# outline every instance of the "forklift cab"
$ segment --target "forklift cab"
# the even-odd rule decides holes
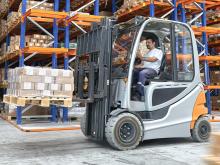
[[[199,61],[197,47],[195,37],[190,27],[186,24],[162,19],[137,17],[125,23],[116,24],[112,19],[104,19],[100,25],[93,26],[90,32],[82,35],[77,39],[77,51],[75,71],[75,90],[77,101],[87,102],[85,115],[81,118],[81,129],[84,135],[93,139],[102,141],[107,140],[110,145],[119,150],[126,150],[135,148],[143,140],[159,138],[188,137],[192,137],[194,141],[203,142],[208,140],[211,128],[206,116],[208,112],[205,106],[205,92],[200,78]],[[156,47],[162,51],[163,56],[160,62],[159,74],[151,78],[143,87],[144,93],[144,100],[136,100],[132,98],[135,94],[133,86],[134,71],[136,63],[137,54],[142,36],[153,35],[157,41]],[[84,90],[85,78],[87,78],[87,88]]]
[[[113,54],[114,54],[115,47],[119,47],[123,50],[124,62],[122,60],[121,66],[125,68],[121,76],[114,76],[114,72],[112,77],[118,79],[117,81],[120,81],[120,90],[117,91],[116,96],[120,96],[122,98],[116,97],[117,105],[120,103],[121,107],[130,109],[133,111],[149,111],[149,112],[162,109],[164,112],[164,107],[168,107],[186,95],[201,82],[199,75],[199,66],[198,55],[193,40],[195,40],[190,29],[187,25],[178,22],[150,19],[141,24],[141,26],[132,27],[120,31],[113,43]],[[143,91],[144,89],[144,100],[133,99],[137,92],[137,90],[132,90],[134,86],[133,82],[133,78],[135,67],[135,62],[141,39],[149,37],[155,37],[156,44],[155,47],[163,52],[163,56],[160,62],[160,67],[158,75],[154,77],[144,84]],[[113,63],[113,71],[116,70],[118,75],[120,73],[115,67],[120,68],[120,64],[115,65]],[[119,58],[118,56],[122,56],[120,51],[117,56],[113,56],[113,62],[114,58]],[[123,83],[125,87],[121,87]]]

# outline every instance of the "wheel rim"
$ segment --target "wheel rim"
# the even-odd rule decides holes
[[[199,133],[200,137],[202,138],[206,138],[209,134],[209,127],[207,125],[203,124],[200,126]]]
[[[119,128],[119,136],[121,141],[127,143],[132,141],[135,137],[136,130],[134,124],[132,123],[125,122],[127,123],[122,123],[120,127]]]

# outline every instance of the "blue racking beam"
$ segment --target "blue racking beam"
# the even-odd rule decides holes
[[[174,9],[171,16],[172,20],[177,21],[178,21],[177,14],[176,0],[172,0],[173,6],[174,4],[173,9]]]
[[[210,77],[209,68],[208,61],[205,60],[204,63],[205,79],[205,84],[208,85],[210,84]],[[204,55],[207,56],[208,54],[208,42],[206,34],[206,32],[202,32],[202,43],[203,43],[205,47],[205,51]],[[211,114],[211,104],[210,102],[211,98],[209,89],[206,93],[206,104],[208,109],[208,113]],[[202,26],[206,26],[206,14],[205,3],[201,3],[202,13],[203,11],[202,18]]]
[[[99,0],[95,0],[94,5],[94,15],[99,15]]]
[[[154,17],[155,15],[155,10],[154,1],[152,0],[150,2],[150,17]]]
[[[53,23],[53,30],[54,42],[53,47],[56,48],[58,47],[58,29],[57,20],[58,19],[54,18]],[[50,107],[51,113],[51,121],[53,122],[57,122],[57,107],[55,105],[51,105]],[[57,55],[54,53],[52,56],[52,68],[55,69],[57,68]],[[54,11],[59,11],[59,0],[54,0]]]
[[[69,24],[66,24],[65,27],[65,48],[69,48],[69,34],[70,36],[69,31],[69,26],[70,28]],[[67,122],[68,120],[68,109],[67,107],[63,107],[63,122]],[[64,58],[64,69],[67,70],[68,70],[69,66],[69,60],[68,55],[65,55]],[[70,0],[66,0],[66,5],[65,10],[66,12],[70,12]],[[68,18],[69,17],[65,18],[68,19]]]
[[[116,11],[116,0],[112,0],[112,13],[115,13]]]
[[[26,25],[26,18],[21,22],[21,26],[20,41],[20,49],[23,49],[25,46],[25,41]],[[19,106],[17,106],[16,111],[16,122],[17,124],[21,124],[22,122],[22,111],[23,107]],[[19,67],[23,67],[24,65],[24,53],[22,52],[19,57]],[[22,14],[23,16],[26,12],[26,0],[22,0]]]

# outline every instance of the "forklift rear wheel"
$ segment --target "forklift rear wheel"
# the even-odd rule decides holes
[[[82,133],[86,136],[86,113],[84,114],[83,115],[80,120],[80,125]]]
[[[109,119],[106,125],[105,134],[107,140],[110,145],[114,148],[120,150],[128,150],[136,148],[141,140],[142,139],[143,131],[142,125],[139,119],[134,115],[130,113],[123,113],[119,115],[109,118]]]
[[[210,123],[208,121],[206,117],[200,117],[196,122],[194,127],[191,132],[192,138],[194,141],[199,142],[207,142],[209,140],[211,129]]]

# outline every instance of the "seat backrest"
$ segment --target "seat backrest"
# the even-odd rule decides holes
[[[163,72],[166,65],[166,55],[164,53],[161,61],[160,70],[159,71],[160,73]]]

